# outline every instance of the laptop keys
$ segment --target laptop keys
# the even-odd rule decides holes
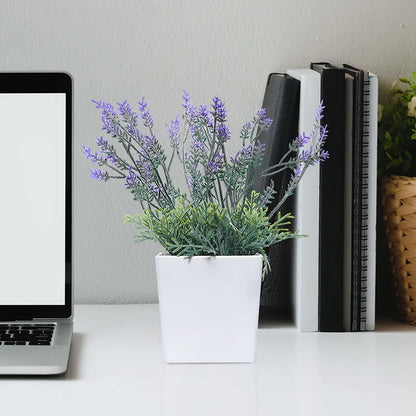
[[[23,324],[19,325],[15,324],[0,324],[0,345],[38,345],[36,346],[45,345],[52,345],[53,337],[56,326],[55,324]]]

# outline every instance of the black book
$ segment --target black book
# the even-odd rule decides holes
[[[263,163],[258,172],[262,172],[269,167],[278,163],[288,150],[289,143],[297,136],[298,131],[300,81],[284,73],[271,73],[268,77],[262,107],[266,109],[266,117],[273,119],[273,123],[269,129],[260,135],[260,141],[266,145]],[[290,279],[292,264],[292,240],[287,240],[269,247],[268,254],[271,266],[271,271],[265,278],[262,285],[261,298],[261,305],[274,308],[283,311],[289,310],[291,305],[291,283]],[[259,176],[256,180],[254,188],[257,192],[262,192],[264,188],[273,182],[276,193],[274,199],[269,206],[269,210],[273,209],[283,196],[289,184],[291,172],[287,170],[273,176]],[[289,197],[281,208],[281,213],[294,212],[294,197]]]
[[[367,208],[367,196],[366,181],[368,174],[368,127],[367,122],[368,114],[368,99],[367,76],[364,71],[348,65],[344,65],[345,70],[353,79],[353,105],[352,128],[352,203],[351,210],[352,214],[351,249],[351,331],[358,331],[366,329],[366,318],[367,260],[367,255],[366,226],[368,217]]]
[[[311,68],[321,74],[321,97],[324,107],[322,124],[327,125],[328,135],[324,148],[329,152],[329,159],[320,165],[319,226],[319,268],[318,325],[319,331],[344,331],[343,306],[344,264],[344,247],[345,163],[345,69],[337,68],[327,63],[312,63]]]

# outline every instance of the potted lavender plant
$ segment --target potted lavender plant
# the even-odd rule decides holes
[[[416,325],[416,298],[415,294],[416,272],[414,261],[416,254],[416,113],[416,71],[408,78],[401,78],[395,81],[389,94],[387,103],[384,107],[380,105],[379,124],[378,168],[381,179],[381,203],[383,210],[383,219],[390,257],[390,263],[398,313],[401,320],[406,323]]]
[[[119,103],[117,111],[109,102],[93,101],[102,114],[103,129],[115,144],[101,137],[97,140],[99,151],[94,153],[84,145],[84,155],[99,167],[91,171],[91,178],[104,182],[111,179],[121,179],[141,208],[141,213],[134,216],[126,216],[126,222],[136,226],[138,241],[151,240],[158,241],[167,253],[156,256],[158,290],[165,358],[167,362],[251,362],[255,359],[256,337],[261,279],[270,267],[265,248],[279,241],[300,236],[298,232],[289,230],[291,214],[281,215],[279,210],[285,199],[291,195],[308,167],[329,157],[322,147],[327,135],[326,127],[320,125],[323,106],[317,109],[315,130],[309,136],[302,134],[293,140],[286,154],[278,164],[259,172],[266,145],[258,140],[259,134],[270,127],[272,120],[266,117],[265,109],[260,110],[251,121],[243,125],[240,134],[243,147],[231,158],[225,150],[231,134],[228,128],[225,104],[219,97],[214,98],[211,107],[192,105],[190,97],[184,90],[182,116],[178,115],[167,127],[170,149],[169,155],[153,133],[154,122],[145,99],[138,103],[138,112],[134,112],[127,102]],[[269,213],[268,206],[275,196],[272,182],[259,194],[253,188],[257,175],[271,175],[286,169],[293,171],[289,185],[284,196]],[[182,165],[186,188],[182,190],[176,186],[170,172],[175,161]],[[147,132],[138,127],[140,119]]]

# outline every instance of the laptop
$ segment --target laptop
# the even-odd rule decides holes
[[[63,374],[67,368],[72,335],[72,184],[72,79],[67,73],[0,73],[0,147],[1,151],[0,174],[0,350],[0,374]]]

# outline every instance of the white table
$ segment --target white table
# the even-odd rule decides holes
[[[359,333],[299,333],[291,324],[262,324],[259,329],[257,359],[254,364],[165,364],[162,355],[158,309],[158,305],[80,305],[75,308],[75,329],[69,369],[67,375],[51,377],[0,377],[1,413],[22,415],[113,415],[120,416],[135,415],[216,416],[317,415],[321,416],[398,415],[413,411],[416,393],[416,328],[399,324],[380,324],[375,332]]]

